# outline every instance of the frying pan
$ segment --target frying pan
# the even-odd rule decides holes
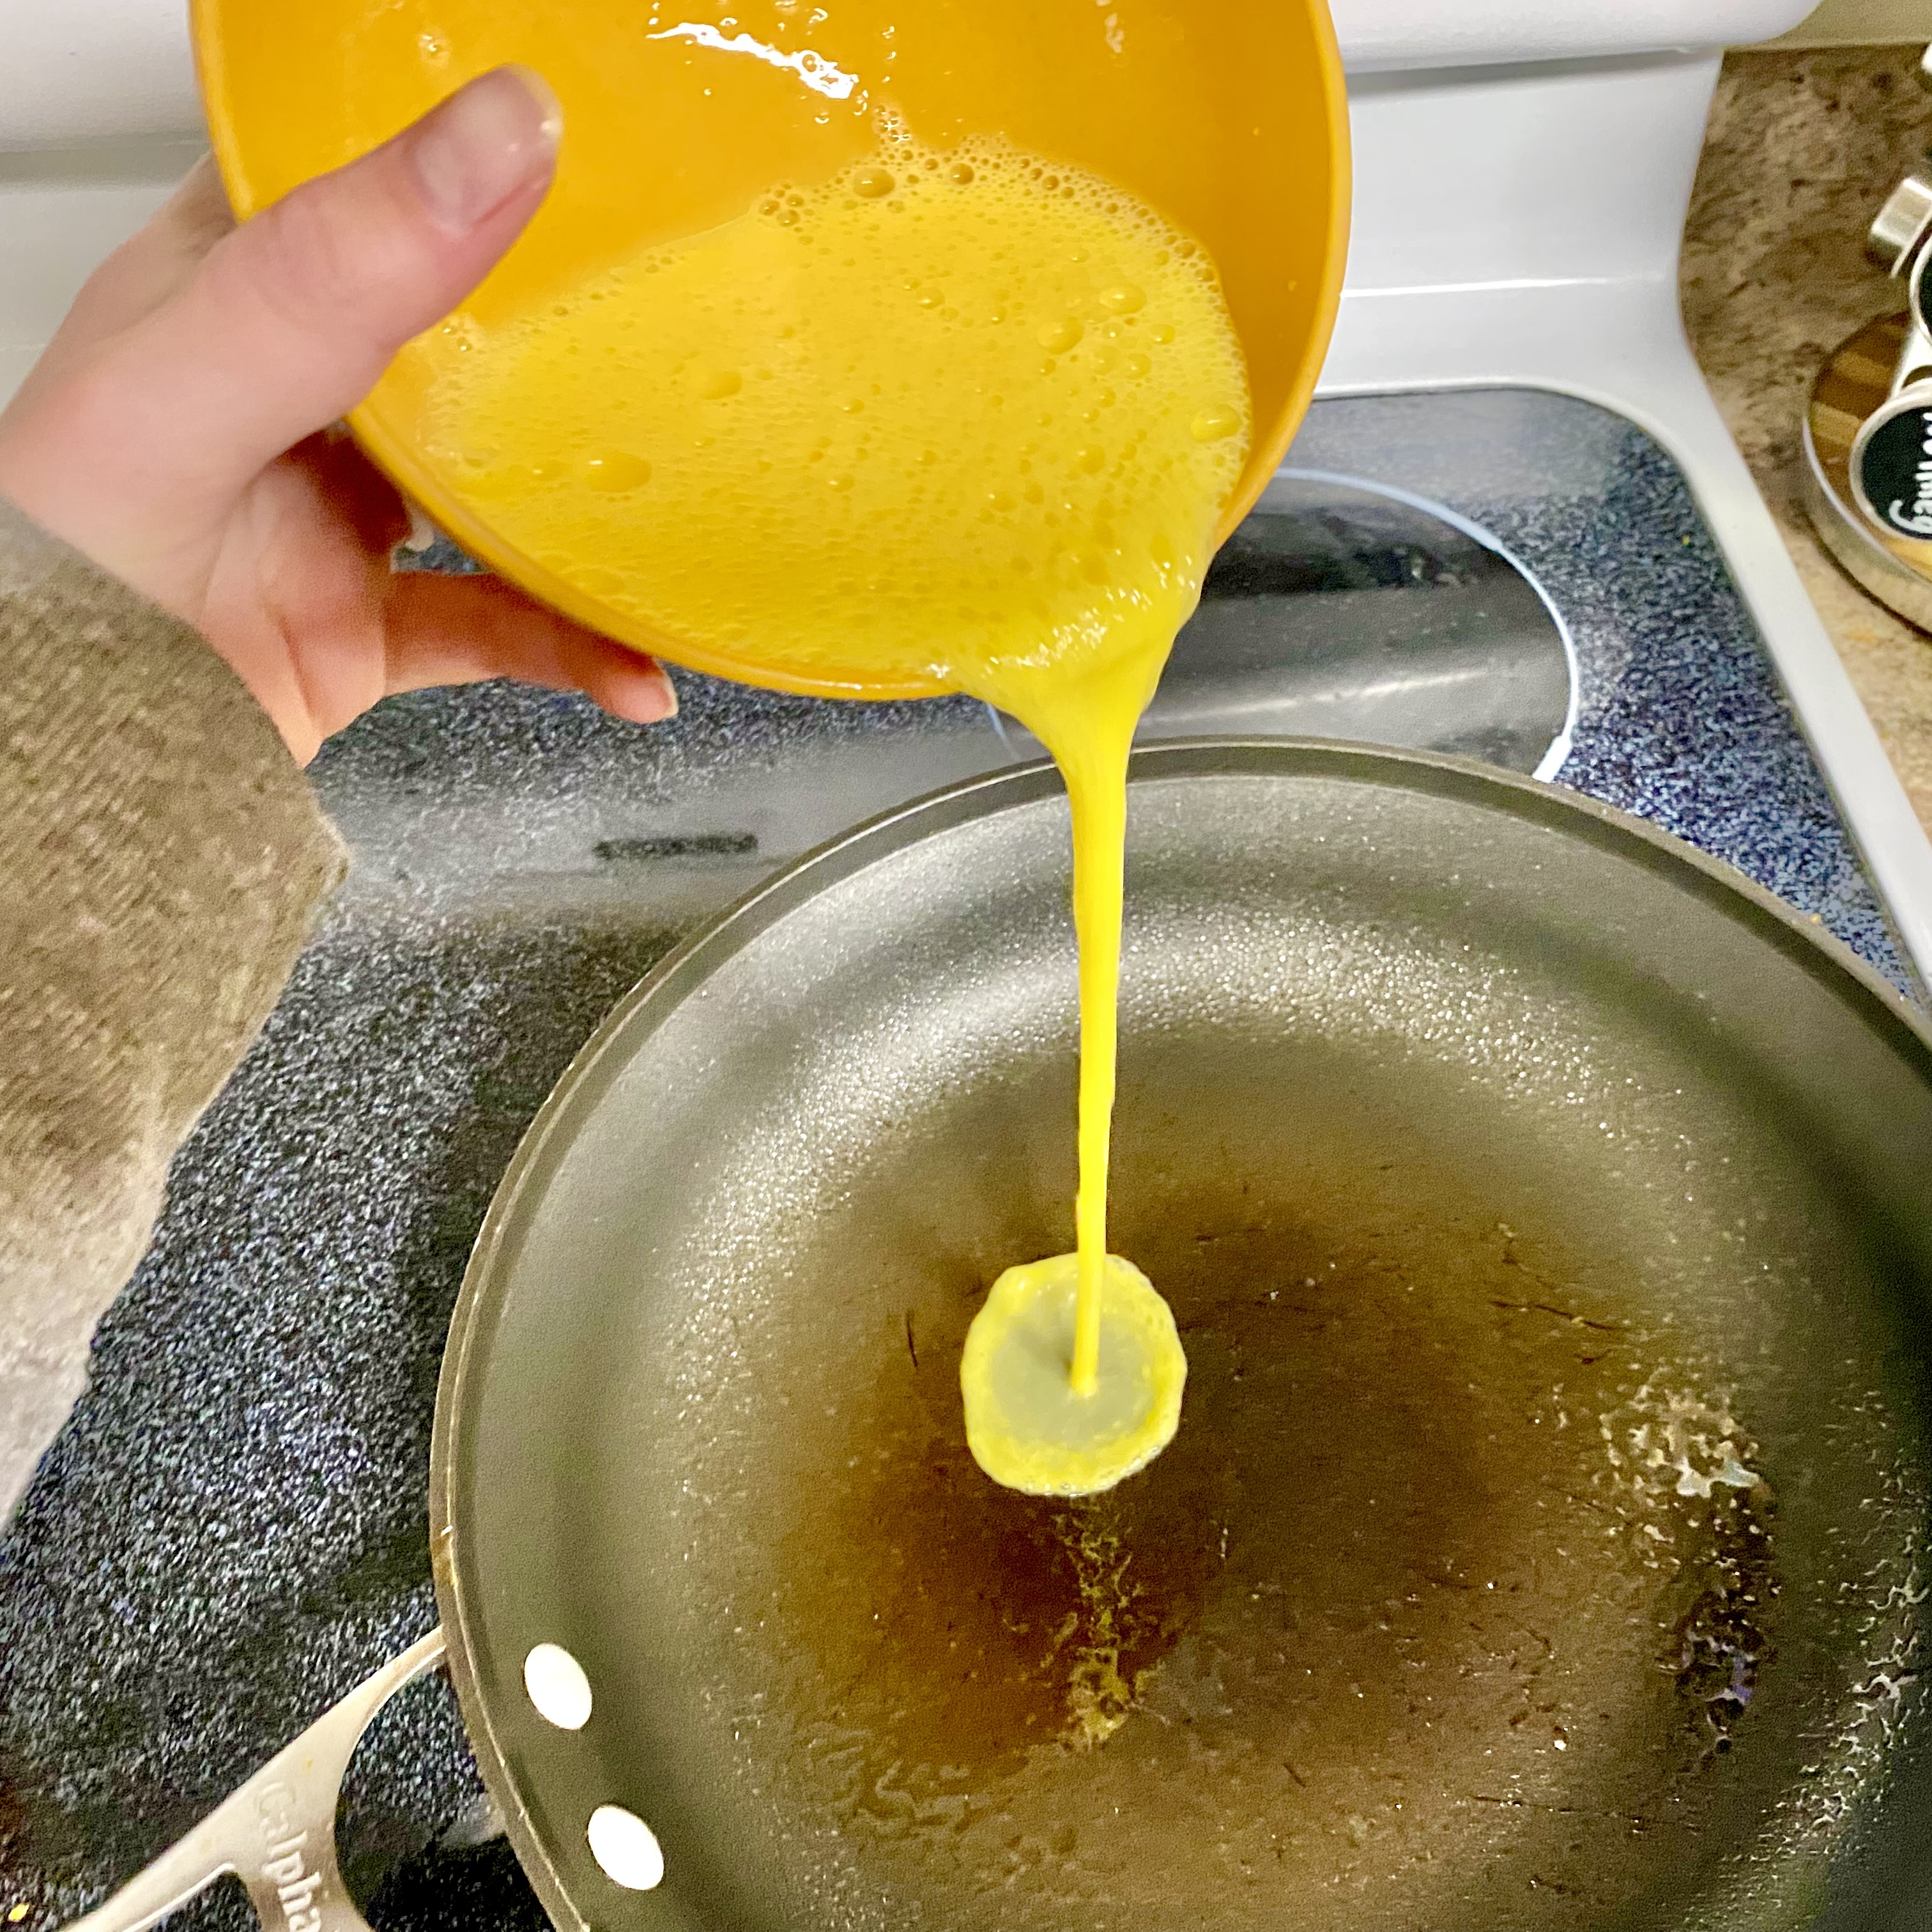
[[[958,1349],[980,1293],[1006,1263],[1066,1246],[1072,1178],[1074,982],[1064,793],[1046,767],[958,786],[844,836],[772,881],[664,963],[610,1016],[536,1120],[490,1208],[455,1312],[437,1402],[430,1517],[442,1628],[334,1712],[85,1926],[139,1928],[224,1871],[239,1872],[267,1923],[304,1932],[359,1926],[329,1851],[339,1773],[374,1709],[444,1648],[484,1775],[550,1916],[568,1928],[1384,1928],[1900,1927],[1926,1922],[1928,1794],[1918,1674],[1928,1487],[1924,1292],[1932,1241],[1932,1041],[1912,1010],[1849,954],[1738,876],[1608,808],[1472,764],[1313,742],[1220,741],[1144,751],[1132,776],[1114,1240],[1168,1294],[1191,1358],[1180,1436],[1152,1468],[1108,1496],[1067,1504],[1001,1492],[971,1466],[958,1421]]]

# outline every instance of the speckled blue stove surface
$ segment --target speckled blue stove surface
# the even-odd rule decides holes
[[[1576,400],[1534,392],[1504,390],[1335,400],[1314,409],[1288,460],[1306,468],[1348,470],[1442,503],[1488,529],[1541,585],[1568,623],[1576,650],[1580,704],[1571,751],[1556,780],[1654,822],[1747,873],[1826,926],[1900,988],[1912,990],[1911,972],[1764,652],[1756,629],[1676,466],[1646,434],[1618,416]]]
[[[688,680],[676,725],[640,734],[556,696],[499,687],[392,700],[327,748],[314,776],[358,852],[356,875],[310,946],[262,1039],[180,1157],[155,1246],[100,1331],[92,1386],[0,1544],[0,1924],[58,1924],[175,1839],[323,1708],[433,1623],[424,1496],[435,1384],[446,1323],[476,1228],[524,1125],[596,1020],[688,928],[787,856],[874,808],[1001,761],[982,715],[971,705],[831,706]],[[1646,816],[1754,874],[1904,986],[1909,979],[1885,919],[1681,475],[1640,430],[1582,403],[1524,391],[1328,401],[1314,409],[1292,460],[1405,488],[1486,526],[1541,582],[1568,622],[1579,654],[1580,713],[1561,781]],[[414,1687],[380,1720],[354,1766],[340,1828],[346,1870],[378,1928],[544,1922],[491,1820],[441,1679]],[[180,1922],[240,1924],[248,1912],[232,1880]]]

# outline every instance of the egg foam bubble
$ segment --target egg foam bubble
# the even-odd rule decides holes
[[[826,680],[930,679],[1044,722],[1042,686],[1130,658],[1152,661],[1145,691],[1197,598],[1218,517],[1240,476],[1251,431],[1245,364],[1210,258],[1196,241],[1115,184],[988,138],[932,151],[885,125],[875,154],[818,188],[775,187],[718,229],[627,260],[501,326],[454,318],[459,348],[430,394],[430,436],[446,475],[500,536],[572,586],[676,643],[772,673]]]

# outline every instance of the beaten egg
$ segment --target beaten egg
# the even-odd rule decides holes
[[[1197,603],[1218,518],[1238,483],[1252,433],[1245,363],[1211,260],[1198,242],[1114,184],[992,139],[934,151],[884,121],[876,152],[819,187],[776,184],[718,228],[625,262],[502,326],[468,322],[430,400],[430,430],[448,474],[508,541],[577,586],[656,628],[798,676],[856,666],[882,679],[925,675],[1018,717],[1053,754],[1070,792],[1080,998],[1079,1172],[1075,1252],[1009,1270],[980,1310],[961,1364],[969,1443],[983,1469],[1010,1488],[1073,1495],[1106,1489],[1157,1454],[1177,1427],[1186,1365],[1171,1316],[1145,1276],[1106,1250],[1106,1182],[1115,1067],[1128,751],[1176,634]]]

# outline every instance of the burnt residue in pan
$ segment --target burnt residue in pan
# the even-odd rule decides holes
[[[1776,1664],[1779,1594],[1774,1496],[1754,1441],[1710,1366],[1648,1319],[1623,1264],[1570,1252],[1550,1226],[1524,1232],[1450,1174],[1337,1144],[1321,1214],[1294,1210],[1235,1182],[1138,1230],[1131,1246],[1175,1306],[1191,1361],[1186,1415],[1178,1441],[1148,1472],[1108,1496],[1072,1504],[1000,1491],[970,1462],[959,1426],[956,1363],[978,1287],[961,1282],[878,1316],[862,1360],[794,1405],[759,1664],[791,1717],[780,1785],[877,1880],[961,1886],[978,1900],[969,1922],[1024,1928],[1131,1910],[1150,1925],[1402,1924],[1406,1904],[1492,1928],[1598,1923],[1674,1860],[1699,1858],[1734,1756],[1750,1756],[1754,1697]]]

